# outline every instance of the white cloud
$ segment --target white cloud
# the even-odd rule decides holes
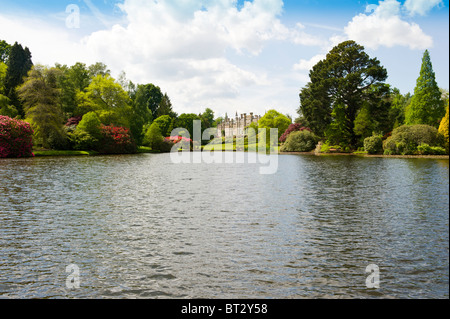
[[[283,41],[301,45],[315,46],[324,45],[322,41],[308,34],[300,24],[290,29],[279,20],[283,9],[283,0],[260,0],[246,1],[239,9],[235,0],[220,0],[206,1],[190,0],[178,1],[172,0],[160,1],[126,0],[120,6],[128,21],[122,26],[117,25],[112,28],[94,33],[85,39],[85,45],[113,69],[124,69],[128,77],[139,83],[154,82],[168,92],[174,105],[183,106],[183,112],[197,110],[211,103],[215,103],[214,108],[225,110],[232,104],[250,108],[242,111],[251,111],[253,98],[244,97],[243,92],[248,92],[252,87],[264,90],[276,90],[271,84],[265,71],[250,69],[230,62],[226,57],[230,54],[257,58],[270,41]]]
[[[298,63],[294,65],[294,70],[301,71],[309,71],[320,61],[326,58],[326,55],[322,54],[319,54],[312,57],[312,58],[308,60],[302,59]]]
[[[262,51],[275,41],[306,46],[321,46],[325,42],[307,33],[304,26],[287,27],[281,20],[283,9],[283,0],[251,0],[238,4],[237,0],[124,0],[119,6],[123,15],[114,25],[103,23],[107,20],[95,10],[89,19],[81,14],[81,29],[68,29],[65,25],[66,12],[58,13],[52,23],[36,18],[31,21],[18,17],[0,15],[0,24],[2,28],[2,37],[9,42],[17,41],[29,47],[33,55],[33,62],[52,65],[56,62],[71,65],[79,61],[88,64],[102,60],[116,75],[124,69],[128,78],[137,83],[154,83],[168,93],[177,112],[197,112],[207,105],[223,113],[230,107],[246,112],[254,111],[257,106],[264,108],[266,102],[262,96],[254,93],[264,91],[266,95],[270,93],[273,100],[277,93],[286,89],[286,84],[276,80],[276,75],[266,69],[239,63],[241,58],[248,61],[259,58]],[[100,31],[86,34],[95,24]],[[79,38],[84,32],[85,38]]]
[[[416,14],[422,15],[422,16],[427,14],[431,9],[442,4],[442,0],[406,0],[404,5],[410,14],[414,16]]]
[[[405,46],[411,49],[424,49],[429,48],[433,45],[433,41],[431,37],[423,32],[419,25],[402,20],[401,13],[401,4],[395,0],[386,0],[378,2],[380,3],[370,15],[360,14],[353,18],[344,29],[347,38],[355,41],[369,48],[376,49],[381,46],[389,47],[400,46]],[[374,9],[372,4],[370,9]]]

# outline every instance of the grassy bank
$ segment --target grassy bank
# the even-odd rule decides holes
[[[34,155],[37,157],[61,156],[92,156],[99,155],[99,153],[94,151],[71,151],[49,150],[33,150]],[[139,147],[137,153],[158,153],[158,151],[153,151],[151,148],[147,147]]]
[[[67,151],[47,150],[34,150],[33,152],[36,157],[57,156],[90,156],[98,154],[98,153],[90,151]]]

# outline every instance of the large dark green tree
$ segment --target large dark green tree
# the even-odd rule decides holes
[[[135,104],[139,105],[139,107],[147,107],[151,112],[153,120],[158,117],[157,111],[162,100],[164,96],[161,91],[159,87],[152,84],[147,84],[143,85],[138,85],[135,96],[134,101]]]
[[[156,113],[156,117],[165,116],[163,115],[168,115],[173,118],[175,118],[179,115],[177,113],[173,111],[172,104],[170,99],[166,92],[162,98],[157,109]]]
[[[174,128],[177,129],[177,128],[184,129],[188,131],[191,139],[195,138],[194,137],[194,121],[199,120],[201,121],[201,119],[198,115],[191,113],[187,114],[183,112],[176,120],[175,118]]]
[[[439,127],[440,122],[445,114],[444,102],[441,98],[441,92],[435,79],[435,74],[433,70],[429,52],[426,50],[423,55],[422,64],[419,77],[418,77],[411,102],[406,111],[405,118],[406,125],[420,124],[424,124],[436,127]]]
[[[24,82],[24,79],[33,66],[31,53],[28,47],[23,48],[22,45],[15,42],[15,44],[10,48],[7,67],[8,65],[5,81],[5,88],[6,96],[10,99],[10,103],[14,106],[22,117],[25,115],[22,105],[17,95],[16,88]]]
[[[313,131],[320,136],[331,135],[336,142],[349,145],[356,146],[360,138],[355,131],[355,120],[364,105],[372,105],[383,98],[377,94],[382,94],[384,90],[378,90],[373,87],[383,83],[387,77],[387,72],[378,59],[369,57],[364,51],[364,47],[353,41],[345,41],[332,49],[327,55],[325,59],[316,64],[310,72],[310,81],[300,94],[301,105],[298,112],[308,123]]]

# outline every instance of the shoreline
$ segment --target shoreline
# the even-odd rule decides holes
[[[414,158],[418,159],[422,158],[427,159],[445,159],[450,160],[450,155],[394,155],[372,154],[364,154],[342,153],[326,153],[304,152],[280,152],[279,155],[301,155],[324,156],[353,156],[373,158]]]
[[[269,154],[267,155],[298,155],[321,156],[351,156],[371,158],[389,158],[412,159],[439,159],[448,160],[450,159],[450,155],[388,155],[380,154],[348,153],[318,153],[314,152],[280,152]],[[65,151],[43,150],[34,150],[34,156],[29,158],[38,157],[72,157],[87,156],[110,155],[108,154],[101,154],[96,152],[90,151]],[[143,147],[139,148],[138,152],[133,154],[122,154],[125,155],[150,154],[164,154],[157,151],[154,151],[149,148]],[[235,150],[224,150],[220,152],[238,152]],[[204,152],[199,150],[194,150],[190,152]],[[119,155],[117,154],[110,154],[113,155]],[[248,150],[243,152],[249,152]]]

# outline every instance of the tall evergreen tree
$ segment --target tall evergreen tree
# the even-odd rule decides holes
[[[32,56],[30,51],[27,47],[23,48],[22,45],[16,42],[10,49],[8,61],[8,65],[7,72],[5,80],[5,92],[11,103],[17,110],[22,118],[25,114],[22,105],[17,95],[16,88],[24,82],[24,78],[31,69],[33,65],[32,60],[31,61]]]
[[[444,103],[441,98],[441,93],[439,88],[435,79],[435,74],[433,70],[429,52],[427,49],[424,53],[421,66],[420,75],[417,80],[414,95],[409,106],[406,110],[405,117],[405,122],[407,125],[420,124],[424,124],[436,127],[438,127],[442,118],[445,114],[445,110]]]
[[[364,47],[353,41],[345,41],[335,47],[327,54],[326,58],[315,65],[310,73],[310,81],[300,94],[301,107],[298,111],[299,115],[303,116],[316,134],[320,136],[325,135],[340,144],[345,144],[355,146],[360,138],[355,130],[355,120],[362,107],[366,105],[375,110],[375,105],[384,99],[385,91],[381,84],[387,79],[387,72],[378,59],[369,57],[364,51]],[[386,117],[385,106],[381,111],[377,110],[380,119]],[[382,89],[376,89],[377,84]]]

